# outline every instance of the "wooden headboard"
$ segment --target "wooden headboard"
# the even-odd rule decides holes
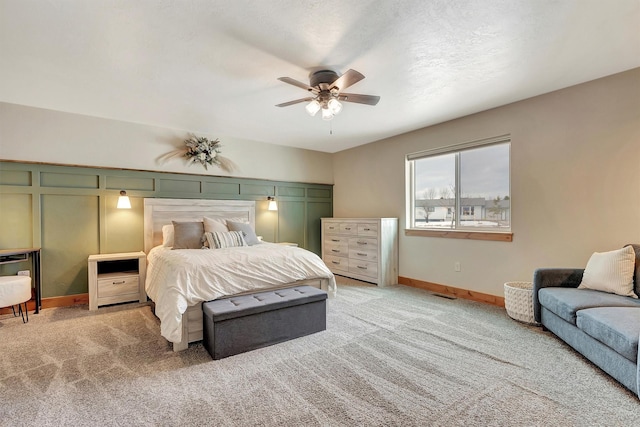
[[[162,244],[162,227],[175,221],[186,221],[201,220],[205,217],[242,218],[247,221],[255,228],[255,201],[225,200],[144,198],[144,250],[146,254],[154,247]]]

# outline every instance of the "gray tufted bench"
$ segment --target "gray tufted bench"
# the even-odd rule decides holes
[[[221,299],[203,303],[203,342],[205,347],[215,360],[318,332],[326,329],[326,292],[310,286],[299,286],[293,288],[289,288]]]

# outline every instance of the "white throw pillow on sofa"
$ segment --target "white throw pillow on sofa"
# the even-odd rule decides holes
[[[627,246],[621,249],[602,253],[595,252],[590,258],[585,269],[579,289],[592,289],[634,298],[638,298],[633,289],[634,288],[633,277],[635,266],[635,253],[632,246]]]

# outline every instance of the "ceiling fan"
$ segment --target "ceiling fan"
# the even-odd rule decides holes
[[[280,77],[278,80],[307,90],[311,96],[275,105],[278,107],[284,107],[304,102],[308,102],[306,109],[311,116],[315,116],[318,111],[322,110],[322,118],[325,120],[330,120],[341,111],[342,105],[340,101],[357,103],[369,105],[375,105],[381,100],[379,96],[346,93],[342,91],[363,79],[364,75],[354,70],[350,69],[339,77],[336,72],[329,70],[321,70],[311,73],[309,85],[288,77]]]

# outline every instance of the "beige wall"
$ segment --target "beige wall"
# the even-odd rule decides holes
[[[274,145],[216,135],[197,135],[219,138],[223,144],[222,155],[230,159],[239,166],[238,170],[230,174],[215,167],[209,167],[208,172],[200,165],[188,165],[185,159],[178,158],[163,162],[160,157],[182,146],[184,139],[188,137],[188,132],[73,114],[0,102],[0,160],[10,160],[157,171],[225,176],[312,183],[331,184],[333,180],[331,155],[326,153]]]
[[[412,152],[505,134],[511,134],[511,180],[513,243],[507,243],[406,236],[400,231],[400,276],[497,295],[503,295],[503,283],[507,281],[530,281],[535,268],[546,266],[567,267],[584,266],[592,252],[616,249],[627,243],[640,243],[640,68],[576,86],[335,154],[334,159],[334,215],[346,217],[399,217],[401,230],[405,227],[405,155]],[[462,272],[454,272],[455,261],[461,262]]]

